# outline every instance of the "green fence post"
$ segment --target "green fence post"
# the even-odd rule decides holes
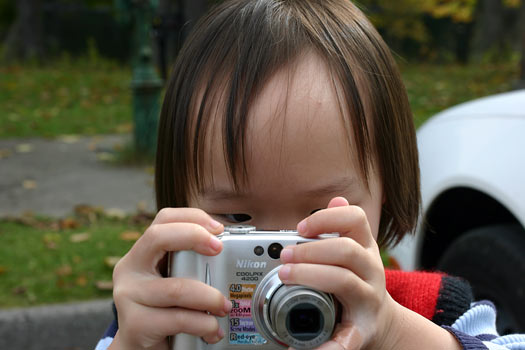
[[[151,36],[153,17],[158,6],[158,1],[154,0],[116,0],[115,3],[117,10],[122,20],[131,20],[134,28],[133,33],[133,41],[132,78],[131,87],[133,95],[134,146],[137,153],[145,155],[155,155],[159,111],[160,109],[160,94],[163,83],[156,71],[153,62],[151,43]],[[129,12],[132,16],[128,16]]]

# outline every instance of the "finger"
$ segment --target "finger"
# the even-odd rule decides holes
[[[354,327],[350,324],[338,324],[335,330],[331,340],[321,345],[317,350],[358,350],[363,348],[364,343],[363,338],[358,328]]]
[[[302,263],[300,264],[285,264],[279,270],[278,275],[282,282],[286,284],[294,284],[303,285],[335,295],[347,310],[351,310],[351,302],[357,302],[374,293],[373,287],[369,285],[352,272],[343,268],[335,266],[311,264]]]
[[[371,267],[376,265],[376,261],[375,256],[371,255],[366,249],[351,238],[345,237],[340,237],[336,238],[330,238],[298,245],[291,245],[286,247],[281,252],[281,261],[283,264],[290,263],[305,263],[340,266],[350,270],[357,274],[360,278],[365,279],[369,276]]]
[[[218,234],[224,231],[222,224],[215,220],[203,210],[195,208],[162,208],[157,214],[151,225],[181,222],[195,223],[204,227],[213,234]]]
[[[347,199],[343,197],[336,197],[332,199],[331,199],[327,207],[328,208],[338,207],[343,206],[349,206],[349,203]]]
[[[297,229],[300,234],[305,237],[313,237],[324,233],[337,232],[342,236],[350,237],[365,247],[370,247],[374,245],[375,241],[372,235],[366,214],[363,209],[357,206],[339,206],[321,210],[316,212],[305,219],[298,224]]]
[[[162,339],[166,337],[182,333],[188,334],[203,338],[207,343],[214,343],[220,340],[225,333],[220,329],[218,321],[216,317],[200,311],[190,310],[179,308],[150,308],[142,307],[134,313],[129,315],[129,319],[119,320],[119,324],[123,323],[130,334],[145,335],[154,339]]]
[[[131,298],[136,302],[145,306],[154,307],[178,307],[209,312],[217,316],[226,316],[230,311],[232,306],[231,301],[225,298],[218,290],[199,281],[191,279],[177,278],[155,278],[141,282],[140,288],[135,288],[131,292]],[[118,289],[114,292],[118,296]]]
[[[222,242],[200,225],[192,223],[169,223],[167,224],[159,224],[150,226],[132,248],[125,258],[134,262],[134,266],[135,271],[148,271],[157,274],[157,267],[160,260],[164,257],[166,253],[187,250],[192,250],[200,254],[210,256],[218,254],[222,249]]]

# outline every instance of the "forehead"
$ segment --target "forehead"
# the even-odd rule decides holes
[[[277,71],[267,82],[255,98],[250,106],[246,131],[244,164],[247,171],[246,183],[248,187],[259,188],[271,188],[277,190],[307,190],[312,181],[323,183],[331,183],[334,176],[352,178],[361,178],[356,166],[357,158],[353,152],[352,141],[344,125],[342,112],[336,89],[336,85],[325,63],[318,56],[309,53],[296,60],[294,64]],[[209,170],[206,174],[214,174],[207,181],[207,187],[223,187],[231,182],[223,152],[224,144],[222,132],[212,132],[210,151],[205,163]],[[216,120],[214,130],[219,129]]]

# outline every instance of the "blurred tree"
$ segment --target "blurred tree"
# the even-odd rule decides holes
[[[9,30],[4,43],[5,49],[4,58],[8,61],[34,59],[41,59],[44,52],[44,48],[42,34],[42,4],[41,0],[16,0],[16,17]]]
[[[404,49],[408,46],[420,50],[416,54],[430,56],[439,48],[450,49],[454,54],[457,61],[466,63],[472,52],[483,56],[487,51],[500,49],[506,45],[510,46],[507,41],[509,34],[515,32],[514,26],[517,21],[517,9],[524,0],[398,0],[394,2],[390,0],[358,0],[367,14],[391,46],[406,53]]]
[[[521,49],[520,72],[520,77],[518,82],[517,87],[525,89],[525,0],[521,0],[520,21],[519,20],[520,25],[520,34],[521,38],[520,43]]]
[[[15,17],[15,3],[11,0],[0,0],[0,42],[3,42],[4,40],[10,25]]]

